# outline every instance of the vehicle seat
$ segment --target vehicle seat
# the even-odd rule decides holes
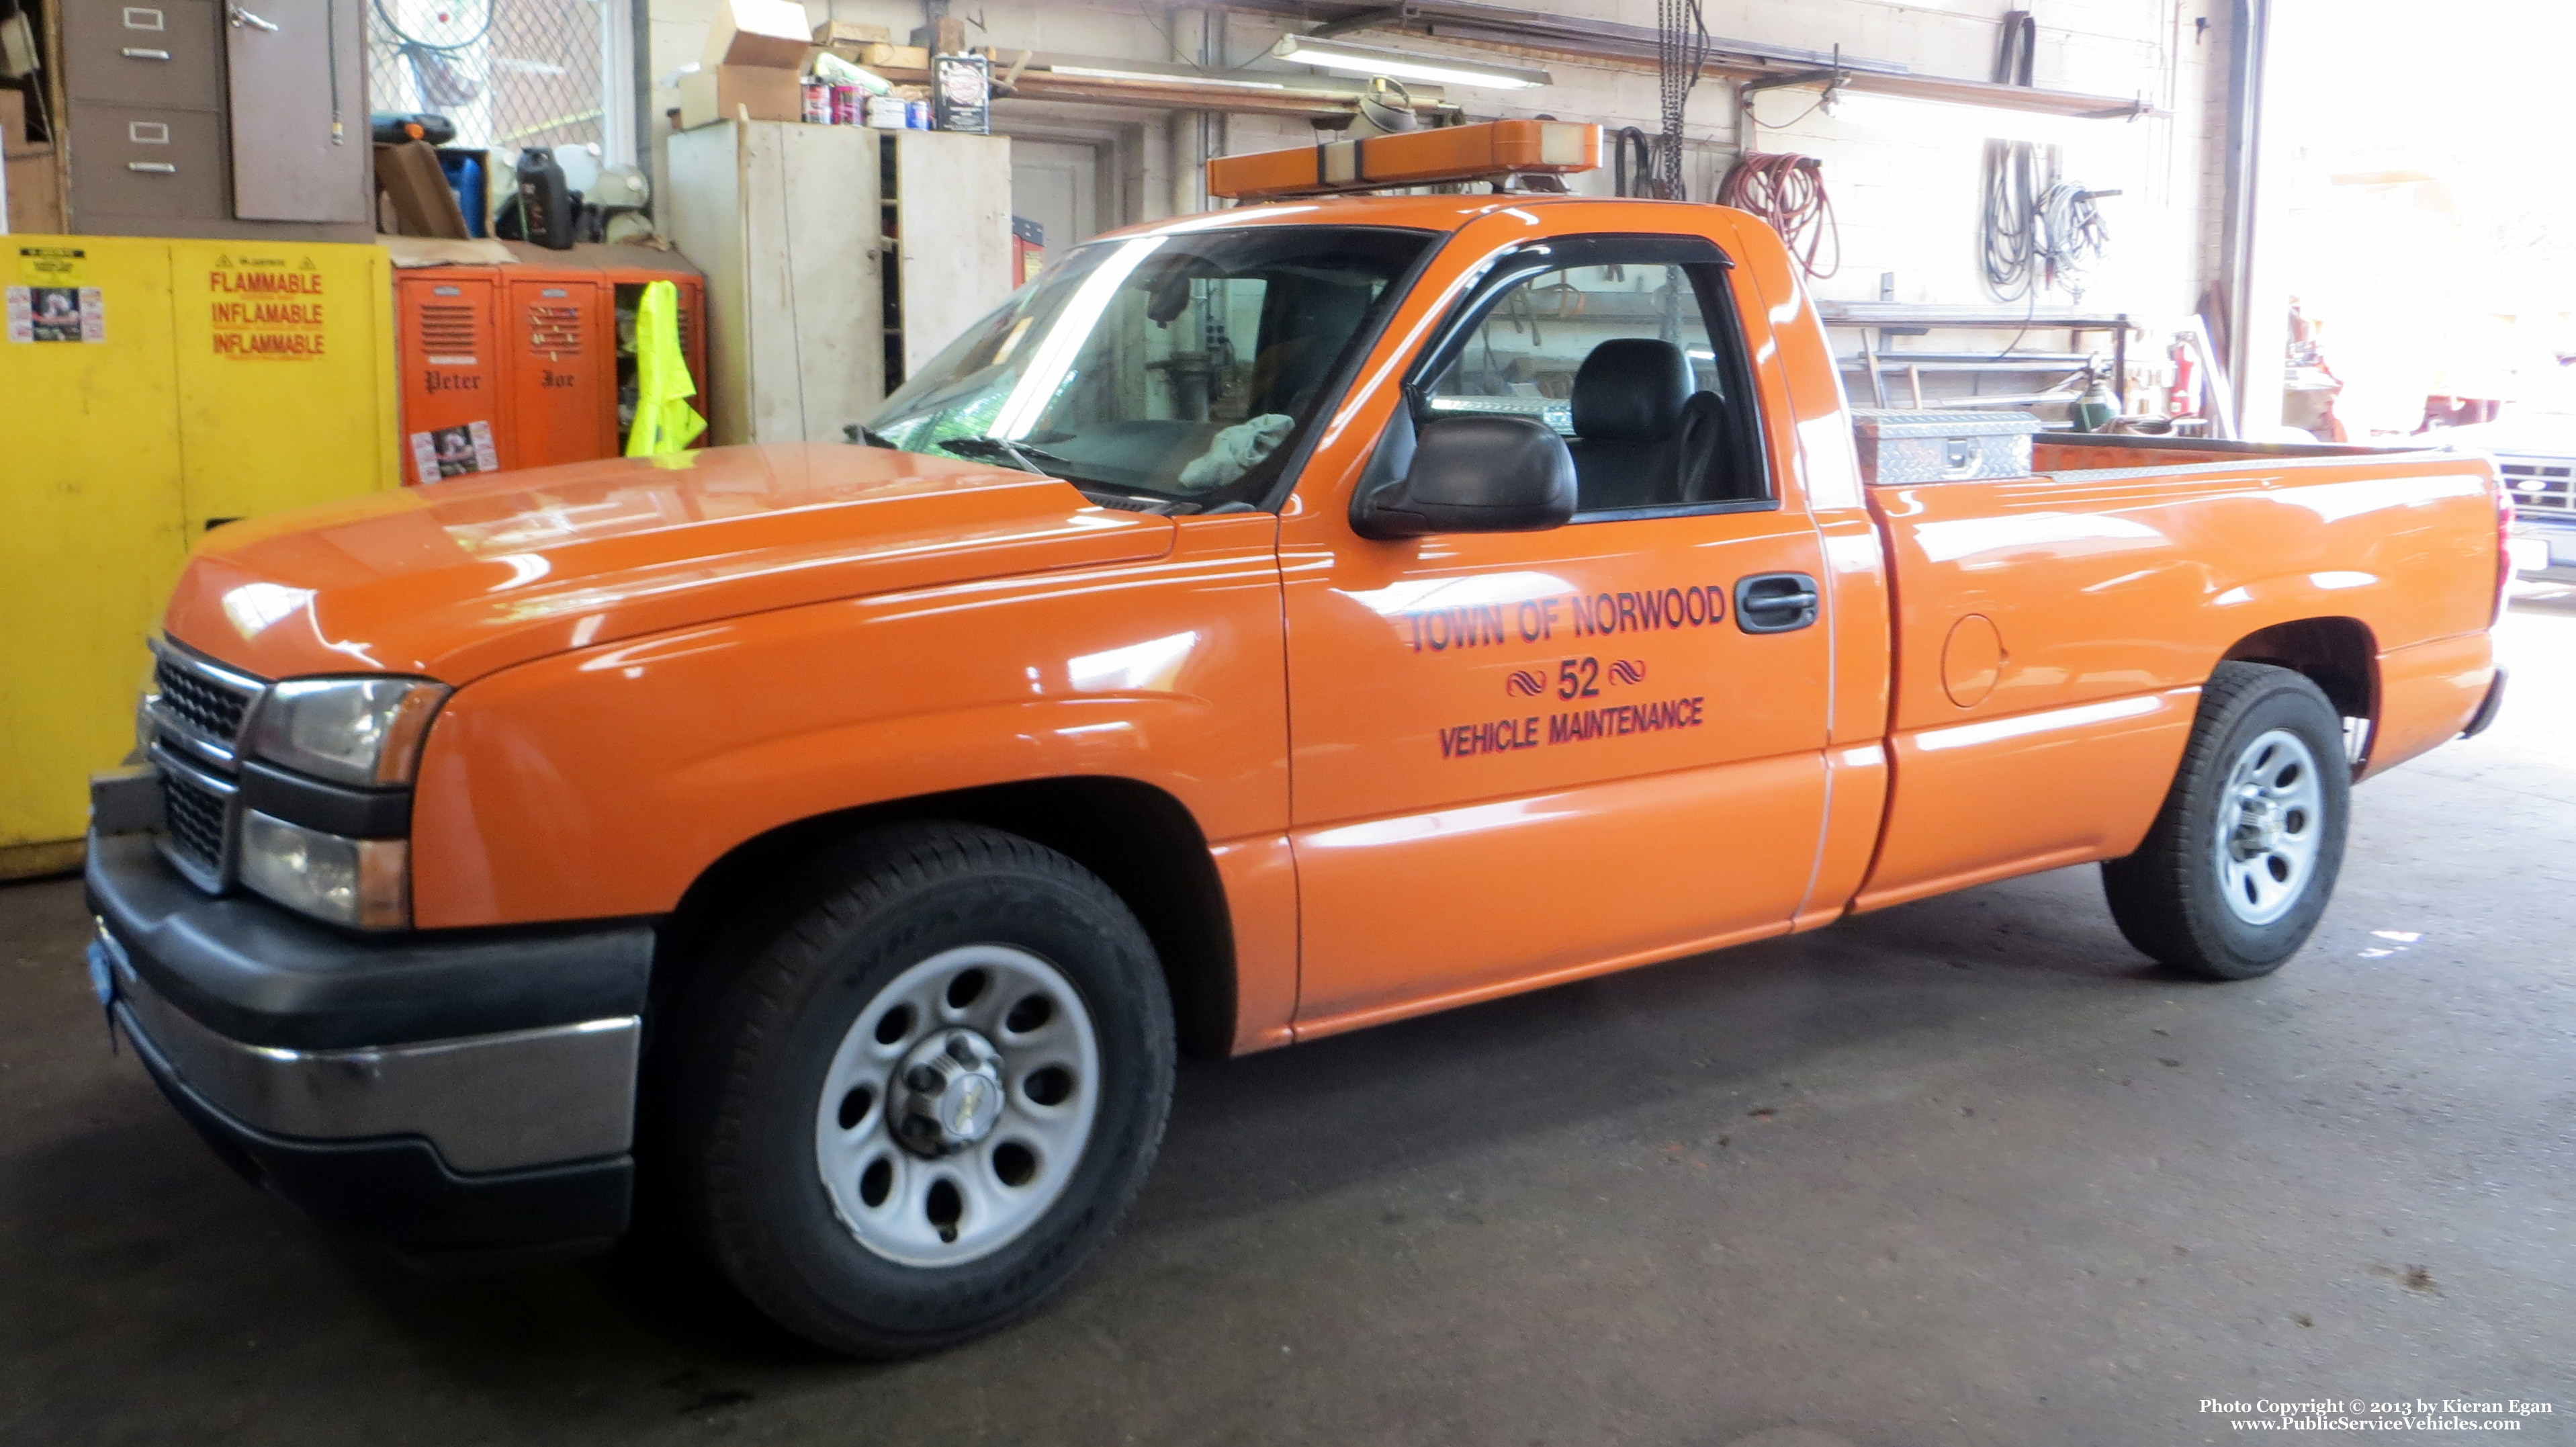
[[[1727,408],[1717,393],[1703,390],[1693,393],[1685,405],[1679,427],[1677,464],[1679,497],[1686,504],[1736,500],[1743,494],[1740,487],[1729,475],[1730,469],[1723,465],[1727,452],[1723,439],[1727,423]]]
[[[1691,368],[1680,346],[1653,338],[1616,338],[1596,344],[1580,365],[1570,393],[1574,437],[1567,442],[1578,474],[1578,509],[1586,511],[1678,504],[1686,500],[1684,486],[1685,416],[1694,403]]]

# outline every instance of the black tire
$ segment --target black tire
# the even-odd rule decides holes
[[[736,969],[713,971],[678,1004],[672,1048],[661,1054],[675,1203],[717,1265],[756,1306],[791,1331],[833,1350],[872,1358],[916,1354],[987,1333],[1027,1314],[1058,1289],[1108,1236],[1147,1175],[1167,1119],[1176,1054],[1173,1016],[1154,950],[1133,914],[1100,880],[1063,855],[1013,835],[975,826],[929,823],[894,826],[855,841],[821,863],[802,895],[806,906]],[[961,945],[1006,945],[1042,958],[1074,986],[1091,1017],[1100,1055],[1099,1099],[1091,1131],[1061,1195],[1020,1235],[983,1258],[951,1266],[902,1265],[871,1250],[839,1216],[818,1172],[816,1109],[827,1070],[863,1010],[906,968]]]
[[[2138,949],[2177,971],[2210,979],[2241,980],[2269,974],[2298,951],[2315,928],[2332,895],[2345,844],[2351,782],[2339,714],[2314,683],[2296,672],[2268,665],[2221,663],[2203,689],[2193,730],[2168,798],[2136,852],[2101,865],[2105,893],[2121,933]],[[2315,762],[2320,805],[2313,859],[2295,898],[2277,918],[2251,924],[2230,906],[2218,858],[2228,782],[2249,748],[2277,729],[2303,741]]]

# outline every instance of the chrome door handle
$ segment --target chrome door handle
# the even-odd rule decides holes
[[[125,58],[166,62],[172,58],[168,50],[132,47],[126,47],[121,50],[121,54]]]
[[[247,25],[273,34],[281,30],[279,26],[248,11],[238,4],[228,5],[229,22],[233,28],[240,28]]]

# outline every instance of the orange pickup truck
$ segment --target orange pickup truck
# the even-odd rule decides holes
[[[138,762],[94,785],[92,981],[166,1095],[244,1172],[325,1220],[418,1253],[560,1247],[618,1236],[636,1199],[665,1210],[763,1310],[812,1339],[861,1354],[915,1351],[989,1330],[1046,1298],[1108,1233],[1157,1153],[1179,1051],[1247,1052],[1761,938],[2005,877],[2095,860],[2126,938],[2178,971],[2233,980],[2272,971],[2315,926],[2339,870],[2351,784],[2482,725],[2497,706],[2502,497],[2484,461],[2434,454],[2306,459],[2072,437],[1909,438],[1877,418],[1865,463],[1825,331],[1775,235],[1735,211],[1655,201],[1451,193],[1255,205],[1116,233],[1070,250],[837,444],[731,448],[460,480],[223,528],[200,546],[165,614]]]

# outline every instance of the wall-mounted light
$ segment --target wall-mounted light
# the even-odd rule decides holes
[[[2106,125],[2102,120],[1837,89],[1824,111],[1837,120],[1874,129],[1952,140],[1988,139],[2058,145],[2083,145],[2119,139],[2133,133],[2127,126]]]
[[[1398,79],[1471,87],[1512,89],[1552,85],[1552,76],[1547,71],[1504,66],[1446,56],[1347,44],[1337,40],[1319,40],[1293,35],[1282,36],[1271,52],[1277,59],[1360,76],[1384,75]]]
[[[1193,73],[1155,72],[1057,63],[1046,68],[1050,75],[1115,81],[1177,86],[1214,87],[1247,90],[1283,91],[1289,88],[1285,83],[1232,76],[1210,76]]]

